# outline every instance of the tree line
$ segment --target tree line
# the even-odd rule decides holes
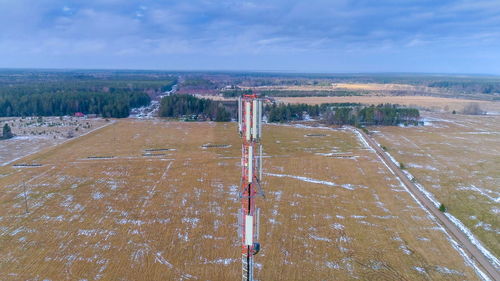
[[[237,97],[248,94],[252,94],[252,90],[250,89],[230,88],[232,89],[225,89],[221,91],[222,95],[226,98]]]
[[[85,114],[99,114],[105,117],[123,118],[129,116],[130,108],[144,106],[150,104],[151,99],[146,93],[134,91],[126,91],[122,90],[111,93],[95,92],[67,92],[24,94],[6,93],[0,94],[0,116],[4,117],[9,116],[53,116],[72,115],[77,112],[81,112]]]
[[[402,107],[392,104],[384,104],[365,106],[355,103],[340,103],[336,104],[328,103],[318,105],[296,104],[275,104],[266,106],[264,112],[268,119],[268,122],[285,122],[303,120],[307,117],[319,119],[327,124],[334,125],[351,125],[355,126],[362,125],[397,125],[401,124],[412,125],[418,125],[420,115],[418,109]]]
[[[419,125],[419,109],[402,107],[392,104],[379,104],[379,105],[347,107],[333,107],[326,111],[323,117],[325,123],[337,125],[351,125],[355,126],[364,125],[386,125],[393,126],[401,124],[408,125]]]
[[[191,120],[196,120],[207,119],[213,121],[220,122],[231,121],[231,114],[230,112],[221,102],[203,98],[199,98],[192,95],[182,94],[176,94],[163,97],[160,104],[159,113],[159,117],[172,117],[177,118],[184,117]]]
[[[319,120],[324,123],[331,125],[351,125],[355,126],[366,125],[397,125],[401,124],[410,125],[419,125],[419,109],[402,107],[394,104],[383,104],[367,106],[356,103],[325,103],[320,105],[294,104],[278,104],[266,105],[264,108],[264,114],[270,123],[280,123],[304,120],[308,118]],[[181,94],[175,94],[163,98],[160,105],[159,114],[162,117],[186,118],[188,120],[198,120],[229,121],[233,118],[237,118],[235,111],[228,108],[221,102],[208,99],[200,98],[191,95]]]
[[[432,82],[427,85],[430,87],[443,88],[450,89],[456,92],[461,92],[478,93],[489,94],[500,93],[500,81],[483,81],[479,79],[478,80],[466,81],[438,81]]]
[[[320,105],[295,104],[272,104],[264,107],[264,114],[267,116],[268,122],[285,122],[297,120],[304,120],[307,115],[312,118],[319,116],[320,112]]]
[[[316,118],[333,108],[351,107],[356,106],[362,106],[358,103],[324,103],[319,105],[297,104],[274,104],[265,106],[264,113],[267,117],[269,122],[286,122],[290,121],[303,120],[307,117]]]

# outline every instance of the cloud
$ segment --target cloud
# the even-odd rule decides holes
[[[109,64],[121,64],[126,60],[130,67],[148,67],[148,62],[159,60],[169,60],[179,65],[164,64],[164,66],[220,69],[230,67],[245,69],[259,67],[274,69],[280,66],[293,67],[297,70],[321,70],[342,71],[350,58],[353,64],[349,69],[382,69],[369,63],[385,62],[384,69],[413,71],[417,68],[430,71],[443,69],[442,63],[422,62],[417,65],[402,65],[412,57],[433,58],[438,61],[449,59],[456,69],[470,70],[470,64],[464,65],[451,59],[462,55],[473,61],[473,55],[492,58],[483,68],[500,74],[498,55],[493,50],[500,45],[500,4],[496,1],[449,0],[437,1],[351,0],[279,0],[257,1],[219,0],[164,1],[144,0],[139,2],[120,0],[41,0],[37,1],[19,0],[14,1],[0,0],[0,8],[3,12],[0,22],[0,67],[29,66],[17,64],[15,58],[32,58],[30,66],[51,67],[66,63],[63,67],[105,67]],[[94,57],[90,66],[87,57]],[[59,63],[52,66],[48,59]],[[157,68],[156,62],[149,65]],[[229,57],[237,61],[228,62]],[[366,59],[361,62],[357,57]],[[39,58],[45,54],[48,58]]]

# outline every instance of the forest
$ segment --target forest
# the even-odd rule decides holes
[[[119,118],[128,117],[131,108],[149,105],[151,101],[151,95],[171,90],[173,85],[177,83],[176,77],[167,74],[143,72],[136,73],[103,71],[90,72],[86,71],[29,71],[6,71],[0,72],[0,117],[11,116],[53,116],[72,115],[77,112],[81,112],[85,114],[96,114],[106,118],[110,117]]]
[[[97,114],[106,117],[110,117],[119,118],[128,117],[130,108],[144,106],[149,104],[151,99],[146,93],[127,91],[118,91],[113,93],[93,92],[74,92],[67,93],[63,92],[54,93],[20,94],[0,94],[0,117],[13,116],[53,116],[72,115],[77,112],[81,112],[85,114]]]
[[[336,104],[326,103],[319,105],[295,104],[275,104],[266,106],[264,112],[268,119],[268,122],[283,122],[305,120],[306,118],[319,119],[323,122],[330,125],[351,125],[355,126],[364,125],[397,125],[401,124],[410,125],[419,125],[419,109],[402,107],[392,104],[383,104],[367,106],[355,103],[338,103]]]
[[[391,126],[395,126],[400,124],[409,125],[418,125],[420,124],[419,120],[420,114],[418,109],[402,107],[392,104],[379,104],[379,105],[347,107],[333,107],[326,111],[323,116],[324,123],[338,125],[344,125],[346,124],[356,126],[382,125]]]
[[[252,90],[248,89],[249,90],[237,88],[233,88],[231,89],[225,89],[221,91],[223,97],[227,98],[238,97],[247,94],[252,94]]]
[[[178,118],[183,117],[189,120],[209,120],[219,122],[231,121],[231,114],[221,102],[202,98],[198,98],[192,95],[183,94],[181,95],[175,94],[162,98],[160,105],[159,114],[160,117],[171,117]]]

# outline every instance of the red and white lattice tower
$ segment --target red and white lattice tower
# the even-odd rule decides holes
[[[242,171],[242,178],[239,192],[242,206],[239,218],[239,232],[242,242],[242,281],[253,281],[253,256],[259,252],[261,245],[257,242],[259,237],[259,210],[256,206],[255,201],[256,197],[264,195],[260,184],[262,176],[262,147],[260,143],[262,128],[262,100],[256,94],[244,95],[238,99],[238,129],[243,141],[242,148],[242,157],[241,161]]]

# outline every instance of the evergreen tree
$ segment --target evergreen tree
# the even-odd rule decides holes
[[[222,106],[218,106],[215,119],[216,122],[227,122],[231,120],[229,112]]]
[[[8,139],[13,137],[13,135],[10,127],[7,123],[5,124],[4,124],[2,132],[2,138],[4,139]]]
[[[159,112],[159,117],[173,117],[177,118],[182,117],[201,116],[217,122],[225,122],[231,120],[231,114],[221,102],[195,97],[196,96],[181,94],[183,95],[172,95],[162,98],[160,105]]]

